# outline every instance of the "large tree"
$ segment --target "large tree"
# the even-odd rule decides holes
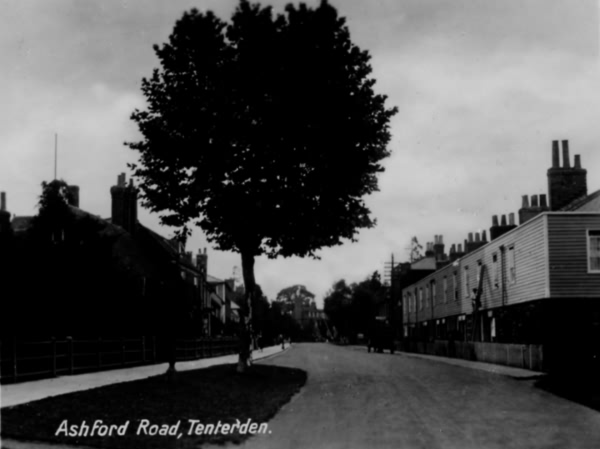
[[[384,95],[375,94],[369,53],[354,45],[344,19],[324,0],[316,7],[288,5],[283,13],[274,14],[271,8],[241,0],[229,21],[222,20],[209,11],[189,10],[177,21],[167,44],[153,46],[161,66],[141,82],[147,102],[146,110],[135,110],[132,116],[144,139],[126,144],[140,153],[139,163],[130,165],[140,182],[141,198],[146,207],[161,214],[162,224],[176,227],[181,235],[189,235],[191,226],[198,225],[217,249],[241,254],[246,300],[241,309],[244,325],[238,370],[244,371],[249,355],[251,307],[255,284],[254,265],[257,255],[317,257],[316,250],[353,240],[360,229],[376,225],[363,198],[378,190],[377,175],[384,170],[380,162],[389,155],[389,122],[397,108],[386,108]]]

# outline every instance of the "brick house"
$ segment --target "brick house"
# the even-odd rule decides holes
[[[137,218],[137,191],[132,182],[126,185],[125,174],[121,174],[111,190],[111,218],[103,219],[79,208],[79,187],[69,186],[70,220],[58,234],[41,238],[35,234],[34,217],[10,217],[6,204],[6,194],[2,193],[0,220],[0,234],[11,249],[12,260],[10,272],[21,297],[30,303],[26,306],[12,306],[13,316],[21,316],[31,309],[39,311],[40,316],[51,317],[53,323],[77,325],[84,322],[89,326],[96,321],[130,331],[137,327],[154,330],[158,326],[163,326],[168,319],[175,319],[181,323],[179,331],[209,335],[208,320],[214,309],[210,299],[215,290],[207,281],[207,256],[205,251],[194,258],[191,252],[186,252],[183,242],[163,237],[141,224]],[[36,285],[27,284],[32,259],[47,267],[59,265],[59,254],[54,248],[63,247],[61,263],[71,271],[67,276],[51,269],[52,274],[42,275]],[[43,290],[52,291],[62,299],[47,300]]]

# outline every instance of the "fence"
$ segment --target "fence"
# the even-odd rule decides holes
[[[451,342],[444,340],[438,340],[431,342],[412,342],[404,341],[400,343],[400,350],[425,354],[465,359],[522,368],[537,371],[544,371],[543,345],[507,344],[499,343],[477,342]]]
[[[12,382],[120,368],[148,364],[159,363],[166,360],[168,343],[165,337],[147,337],[1,337],[0,342],[0,383]],[[232,354],[238,352],[238,339],[230,337],[220,338],[177,338],[176,353],[178,361],[188,360]]]

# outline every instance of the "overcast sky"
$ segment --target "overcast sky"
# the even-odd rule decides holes
[[[490,228],[492,215],[519,211],[522,195],[547,193],[546,169],[551,165],[551,140],[569,139],[572,156],[580,153],[583,167],[588,169],[588,191],[600,190],[600,72],[598,62],[598,0],[330,0],[346,18],[354,42],[371,53],[377,92],[389,95],[388,106],[399,106],[392,123],[391,157],[385,162],[386,171],[380,178],[380,191],[367,199],[379,226],[359,234],[359,242],[321,251],[322,261],[295,258],[272,260],[260,258],[256,264],[256,278],[270,299],[288,285],[303,284],[318,296],[318,304],[334,282],[342,278],[353,283],[382,268],[393,252],[396,260],[406,260],[408,243],[414,234],[424,246],[435,234],[443,235],[446,248],[465,239],[467,233]],[[133,109],[145,107],[139,84],[158,64],[151,45],[166,42],[176,20],[189,8],[213,9],[221,18],[229,19],[237,0],[1,0],[0,31],[1,80],[0,87],[0,191],[6,191],[10,213],[33,216],[41,182],[53,178],[54,134],[58,132],[58,177],[81,187],[81,208],[103,217],[110,216],[110,188],[137,154],[122,143],[140,139],[136,125],[129,118]],[[230,277],[240,262],[238,255],[213,250],[198,229],[187,246],[192,251],[208,246],[209,273],[220,278]],[[140,222],[169,237],[173,232],[158,225],[158,218],[140,209]],[[269,1],[278,11],[288,1]]]

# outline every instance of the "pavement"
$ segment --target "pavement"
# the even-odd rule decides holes
[[[514,367],[475,361],[453,358],[404,352],[397,353],[403,356],[419,358],[452,365],[478,370],[511,377],[517,379],[534,379],[543,377],[547,375],[545,372],[540,372]]]
[[[109,370],[77,375],[69,375],[46,379],[4,385],[0,386],[0,408],[8,407],[58,395],[95,388],[112,384],[131,381],[151,377],[165,373],[168,367],[168,363],[148,365],[122,369]],[[177,362],[176,367],[178,371],[194,370],[222,364],[236,363],[238,359],[237,353],[232,355],[181,362]],[[252,355],[254,361],[270,357],[282,352],[281,345],[254,351]],[[287,350],[290,345],[285,345]]]
[[[536,379],[547,376],[547,373],[529,370],[515,367],[476,361],[462,359],[416,353],[400,351],[398,351],[393,355],[398,356],[413,357],[456,366],[460,366],[466,368],[478,370],[519,379]],[[358,345],[347,346],[354,350],[367,352],[366,346]]]

